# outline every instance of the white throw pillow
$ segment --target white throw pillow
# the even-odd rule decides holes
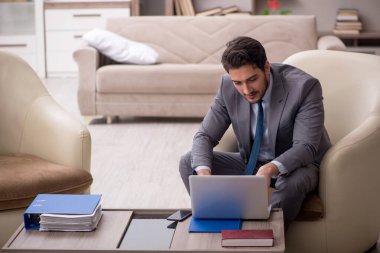
[[[83,39],[87,41],[89,45],[94,47],[102,53],[115,61],[122,63],[141,64],[153,64],[157,62],[158,57],[158,53],[152,48],[142,43],[137,42],[129,40],[119,35],[109,31],[98,29],[94,29],[84,34]]]

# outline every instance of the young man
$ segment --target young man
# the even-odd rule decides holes
[[[270,201],[273,207],[283,208],[285,229],[296,218],[306,194],[315,189],[317,185],[319,165],[323,156],[331,145],[329,138],[324,126],[324,113],[322,91],[319,81],[306,73],[289,65],[279,64],[270,64],[267,60],[265,51],[260,42],[248,37],[239,37],[227,43],[227,47],[222,56],[222,64],[228,74],[224,75],[218,92],[193,141],[192,150],[181,158],[180,165],[180,173],[185,186],[189,192],[189,176],[193,174],[204,175],[224,175],[253,174],[266,176],[268,186],[276,187]],[[238,141],[239,153],[219,152],[213,150],[231,123]]]

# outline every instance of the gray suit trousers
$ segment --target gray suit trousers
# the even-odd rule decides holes
[[[283,175],[279,175],[275,184],[275,190],[272,195],[270,202],[273,208],[283,208],[284,220],[285,231],[289,226],[289,224],[297,217],[303,201],[308,193],[316,189],[318,181],[319,168],[313,164],[311,164],[306,167],[302,167],[295,169],[292,173],[285,176]],[[243,175],[245,167],[246,166],[239,153],[219,152],[213,151],[212,175]],[[181,177],[188,192],[190,192],[189,187],[189,176],[195,174],[191,166],[190,158],[192,154],[189,152],[180,158],[179,170]]]

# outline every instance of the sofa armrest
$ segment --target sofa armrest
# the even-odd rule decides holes
[[[368,248],[378,239],[380,228],[380,202],[376,200],[380,191],[380,185],[378,182],[380,175],[380,171],[378,167],[378,159],[380,152],[380,115],[375,114],[368,117],[354,130],[332,146],[323,159],[320,170],[320,174],[319,193],[328,214],[326,217],[326,230],[328,238],[335,238],[333,243],[331,240],[330,243],[338,245],[347,245],[347,238],[357,238],[349,244],[354,244],[360,241],[362,245],[367,244]],[[333,236],[338,234],[339,237]]]
[[[343,41],[336,36],[332,35],[327,35],[319,38],[317,44],[318,49],[327,50],[333,50],[342,51],[346,51],[347,49]]]
[[[73,56],[78,65],[79,76],[78,93],[78,103],[80,111],[82,115],[96,115],[95,99],[96,87],[96,72],[100,65],[100,53],[94,48],[89,46],[85,46],[78,49],[74,52]]]
[[[83,169],[90,172],[91,154],[91,136],[86,126],[67,112],[49,95],[41,95],[34,100],[31,104],[26,118],[24,124],[22,137],[19,151],[21,153],[34,155],[51,162],[77,168]]]

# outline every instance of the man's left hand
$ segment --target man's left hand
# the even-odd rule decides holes
[[[271,177],[276,176],[279,174],[279,171],[276,165],[272,163],[266,163],[265,165],[261,166],[256,174],[257,175],[261,175],[266,177],[267,182],[267,186],[270,187],[271,179]]]

